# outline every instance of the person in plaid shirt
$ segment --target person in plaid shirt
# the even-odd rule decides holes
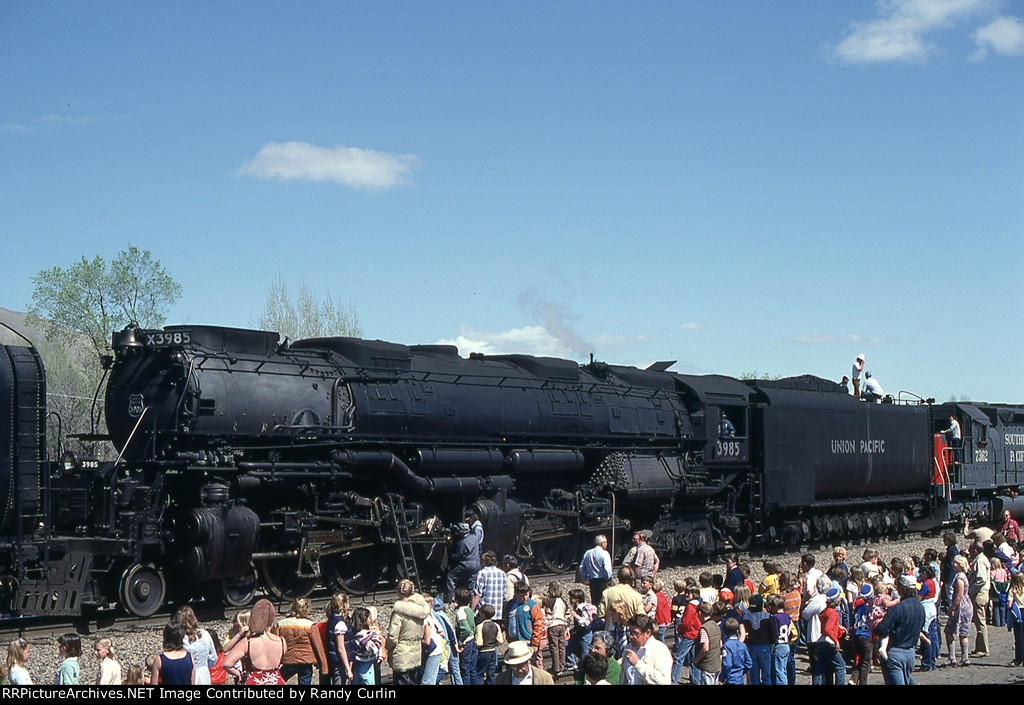
[[[472,606],[475,611],[480,604],[491,605],[495,611],[494,620],[500,623],[503,617],[503,610],[505,602],[506,574],[498,567],[496,554],[492,551],[485,551],[481,557],[481,570],[477,575],[472,588],[473,599]]]

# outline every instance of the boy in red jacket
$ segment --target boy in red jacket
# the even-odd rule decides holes
[[[664,643],[667,629],[671,624],[671,603],[668,597],[664,593],[664,582],[659,579],[655,579],[654,586],[656,601],[655,621],[657,628],[657,638]]]
[[[819,618],[821,626],[821,636],[817,644],[817,651],[818,655],[816,667],[823,684],[846,685],[846,675],[845,662],[839,646],[841,637],[846,634],[846,629],[841,626],[836,608],[844,598],[842,589],[831,587],[826,594],[826,608],[820,613]]]
[[[702,622],[698,614],[697,609],[700,603],[700,587],[690,587],[686,589],[687,602],[682,611],[676,631],[676,640],[672,673],[672,684],[678,683],[684,667],[690,667],[692,681],[692,662],[694,643],[698,637]]]

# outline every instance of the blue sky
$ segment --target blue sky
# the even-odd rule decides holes
[[[129,243],[151,250],[185,289],[167,322],[247,326],[257,318],[275,275],[354,305],[367,337],[410,343],[456,342],[462,352],[526,352],[640,365],[675,358],[678,372],[844,375],[859,352],[887,391],[1022,403],[1024,331],[1024,5],[996,0],[888,0],[876,3],[347,2],[247,3],[0,2],[0,207],[5,259],[0,306],[23,312],[37,271],[97,254],[112,258]]]

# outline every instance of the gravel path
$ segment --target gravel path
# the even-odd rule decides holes
[[[989,627],[992,655],[984,659],[977,659],[971,669],[942,669],[914,675],[920,684],[987,684],[1024,682],[1024,668],[1015,668],[1008,665],[1013,655],[1012,635],[1003,628]],[[98,664],[92,656],[92,643],[99,637],[110,637],[113,641],[118,660],[126,672],[130,665],[143,664],[147,655],[160,651],[161,629],[109,629],[83,637],[83,655],[80,660],[83,683],[94,683]],[[893,556],[921,555],[927,547],[942,549],[940,539],[916,537],[902,540],[875,542],[860,541],[845,545],[849,552],[848,565],[858,564],[864,548],[870,546],[877,549],[887,564]],[[50,684],[59,661],[55,643],[34,643],[28,664],[34,683]],[[741,554],[741,560],[750,562],[755,583],[763,577],[761,561],[768,558],[781,563],[786,570],[796,571],[799,561],[799,553]],[[697,576],[703,569],[722,573],[722,565],[696,564],[666,567],[658,575],[666,584],[665,593],[672,596],[672,582],[677,579]],[[376,603],[380,612],[379,621],[386,629],[394,596],[381,594]],[[831,566],[832,546],[823,546],[809,550],[815,554],[818,567]],[[810,683],[805,654],[798,654],[798,681],[801,685]],[[203,623],[204,628],[216,631],[226,641],[230,621]],[[881,674],[876,670],[870,678],[872,683],[882,684]],[[550,580],[536,580],[535,589],[544,585]],[[388,670],[385,664],[384,680],[388,680]]]

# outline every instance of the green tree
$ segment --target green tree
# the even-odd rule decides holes
[[[299,284],[298,296],[293,301],[282,278],[279,274],[271,284],[264,309],[255,324],[258,328],[279,332],[281,336],[294,340],[306,338],[345,336],[358,337],[363,333],[357,315],[351,305],[336,305],[329,293],[318,300],[304,281]]]
[[[35,286],[25,322],[45,330],[49,341],[71,346],[80,344],[83,336],[95,353],[96,361],[109,350],[110,333],[134,321],[143,327],[158,327],[163,324],[166,312],[181,296],[181,288],[150,253],[130,245],[109,263],[98,255],[91,260],[83,258],[67,268],[55,267],[39,272],[33,279]]]
[[[49,408],[61,415],[63,435],[93,432],[102,408],[102,396],[94,406],[93,398],[102,377],[101,356],[110,351],[110,334],[134,321],[145,328],[162,326],[167,311],[181,295],[181,288],[150,253],[130,245],[109,262],[99,255],[90,260],[84,257],[68,267],[56,267],[40,271],[33,279],[35,286],[25,319],[25,324],[44,330],[47,344],[37,345],[47,370]],[[82,450],[102,455],[107,450],[90,444]]]

